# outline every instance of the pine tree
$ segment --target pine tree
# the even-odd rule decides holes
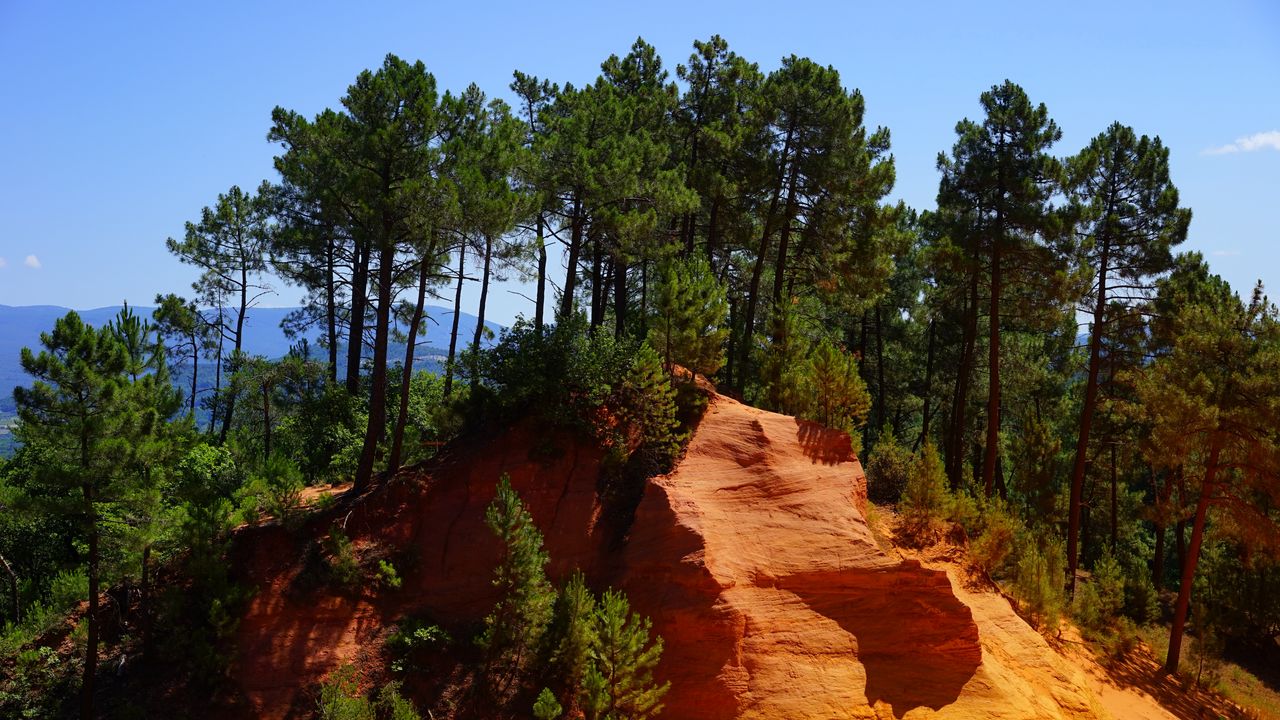
[[[487,654],[490,672],[495,684],[495,690],[500,696],[529,659],[549,621],[555,596],[544,572],[549,558],[544,550],[542,537],[518,495],[512,488],[508,477],[504,475],[498,482],[495,498],[486,509],[486,522],[503,546],[493,582],[499,593],[499,600],[485,620],[485,629],[479,641]]]
[[[656,304],[656,315],[652,322],[648,342],[663,355],[664,363],[673,372],[677,364],[692,372],[711,377],[724,364],[725,353],[727,301],[724,286],[715,279],[707,262],[700,258],[667,261],[662,268]]]
[[[1000,442],[1001,408],[1001,324],[1006,296],[1015,289],[1046,294],[1046,298],[1033,295],[1019,305],[1026,315],[1056,303],[1066,279],[1065,254],[1060,246],[1061,218],[1050,202],[1061,186],[1062,166],[1047,150],[1062,136],[1058,126],[1049,117],[1045,105],[1033,105],[1021,87],[1007,80],[981,95],[981,103],[987,116],[979,123],[965,119],[956,125],[957,139],[950,158],[940,154],[938,165],[943,174],[938,195],[939,208],[957,218],[962,226],[956,239],[968,245],[974,279],[984,266],[988,277],[988,390],[982,482],[988,497],[993,493]],[[978,310],[975,302],[970,312],[974,318]]]
[[[605,592],[596,608],[594,636],[592,646],[592,663],[586,675],[583,708],[588,720],[644,720],[657,716],[663,709],[661,699],[669,689],[670,683],[655,684],[652,675],[661,657],[663,645],[661,637],[651,639],[651,621],[631,612],[626,595],[611,589]]]
[[[24,347],[20,358],[24,371],[37,379],[32,386],[14,389],[20,420],[16,434],[26,444],[43,447],[47,464],[41,470],[52,491],[48,494],[55,506],[50,511],[73,517],[87,547],[85,559],[89,588],[85,660],[82,684],[81,718],[87,720],[94,716],[93,701],[99,644],[98,612],[99,608],[101,543],[106,506],[115,501],[124,478],[118,459],[129,454],[126,420],[127,391],[125,373],[130,357],[110,328],[92,329],[73,311],[57,321],[52,331],[41,335],[42,350],[38,354]]]
[[[1191,537],[1183,564],[1181,583],[1175,608],[1165,669],[1176,673],[1193,588],[1211,506],[1219,506],[1246,546],[1280,548],[1280,525],[1266,509],[1280,503],[1280,317],[1258,288],[1247,308],[1237,301],[1233,307],[1192,306],[1181,311],[1182,326],[1168,355],[1159,358],[1137,382],[1137,397],[1153,431],[1148,460],[1156,466],[1178,470],[1199,486]]]
[[[187,222],[184,240],[166,239],[167,248],[181,261],[202,269],[202,275],[192,286],[201,302],[218,310],[219,333],[232,345],[229,359],[219,352],[219,369],[229,360],[233,360],[243,351],[244,327],[248,311],[264,296],[274,292],[265,277],[268,265],[268,249],[273,229],[271,187],[264,181],[257,194],[247,193],[237,186],[218,196],[215,206],[203,208],[199,223]],[[230,428],[234,405],[228,405],[222,412],[221,436],[224,441]],[[228,302],[232,303],[229,317],[222,311]]]
[[[1106,314],[1112,300],[1119,299],[1112,313],[1141,299],[1153,276],[1166,272],[1172,264],[1170,249],[1185,239],[1191,211],[1178,207],[1178,192],[1169,180],[1168,151],[1158,138],[1137,137],[1131,128],[1114,123],[1068,164],[1071,186],[1083,206],[1082,228],[1086,261],[1096,277],[1091,294],[1093,322],[1090,335],[1088,371],[1071,480],[1067,557],[1069,585],[1074,589],[1078,555],[1080,509],[1090,436],[1096,406],[1103,340],[1112,319]]]

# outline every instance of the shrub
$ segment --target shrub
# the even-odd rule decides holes
[[[950,499],[942,460],[931,443],[926,442],[920,453],[914,459],[911,472],[904,487],[901,505],[908,515],[924,518],[936,518],[945,514],[949,508]]]
[[[320,686],[318,706],[320,720],[376,720],[374,709],[371,703],[359,695],[358,680],[354,666],[348,664],[337,669]]]
[[[391,658],[391,669],[397,673],[405,673],[418,668],[420,656],[424,653],[442,649],[448,646],[452,641],[448,633],[438,626],[421,619],[407,619],[400,622],[395,631],[389,635],[385,643],[386,648]]]
[[[969,554],[971,564],[992,576],[1001,571],[1013,548],[1014,538],[1020,524],[1008,511],[1001,501],[986,503],[984,510],[981,530],[971,545]]]
[[[631,720],[645,720],[662,713],[661,699],[669,689],[670,683],[655,684],[652,674],[660,659],[663,647],[662,638],[650,638],[651,621],[631,612],[625,595],[609,589],[599,600],[594,618],[595,628],[591,651],[592,661],[584,680],[583,708],[588,720],[615,718]]]
[[[353,587],[359,584],[361,574],[359,564],[356,558],[352,542],[342,529],[336,523],[330,530],[323,543],[324,549],[327,554],[328,570],[329,579],[336,584],[347,587]]]
[[[883,504],[896,503],[901,499],[903,491],[913,474],[915,461],[910,451],[903,445],[899,443],[891,428],[886,426],[871,451],[866,468],[868,497],[871,501]]]
[[[1045,533],[1035,535],[1025,530],[1018,539],[1016,568],[1013,583],[1013,593],[1019,601],[1020,605],[1042,629],[1057,630],[1065,600],[1063,580],[1066,562],[1061,544],[1053,537]]]

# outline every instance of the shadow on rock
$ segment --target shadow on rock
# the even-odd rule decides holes
[[[790,577],[779,584],[799,596],[811,609],[833,620],[856,638],[859,662],[864,666],[867,678],[865,692],[869,706],[884,701],[899,719],[911,710],[922,706],[937,710],[954,702],[982,662],[978,631],[969,608],[955,598],[945,572],[923,569],[916,561],[907,561],[885,570],[852,570]]]

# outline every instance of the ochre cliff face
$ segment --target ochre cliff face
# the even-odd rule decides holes
[[[626,590],[636,611],[651,617],[666,646],[659,675],[672,683],[662,718],[712,720],[735,718],[800,719],[938,717],[973,718],[1081,718],[1102,716],[1082,679],[997,595],[964,591],[945,570],[927,569],[882,550],[867,527],[865,476],[844,434],[714,395],[684,457],[670,474],[649,480],[626,536],[596,498],[602,454],[526,425],[431,468],[422,481],[398,481],[356,504],[344,521],[359,549],[394,548],[416,559],[403,570],[404,587],[394,594],[353,597],[289,591],[298,552],[265,535],[248,560],[260,589],[240,627],[239,679],[256,717],[283,717],[312,705],[305,689],[338,664],[365,658],[380,629],[407,613],[428,612],[442,622],[467,623],[482,619],[495,600],[490,580],[498,550],[482,518],[499,476],[507,472],[545,536],[555,581],[580,567],[598,590],[610,585]]]

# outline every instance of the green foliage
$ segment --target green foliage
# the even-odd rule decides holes
[[[331,528],[323,543],[323,548],[327,558],[329,580],[340,587],[353,588],[359,585],[361,581],[361,569],[351,540],[339,525],[334,524]]]
[[[944,516],[951,510],[952,500],[946,482],[945,473],[940,456],[931,443],[926,442],[923,448],[915,457],[911,467],[911,471],[904,488],[900,505],[905,516],[909,518],[939,518]]]
[[[321,720],[376,720],[373,704],[359,694],[359,682],[354,665],[344,665],[333,672],[320,686],[318,701],[318,713]]]
[[[875,503],[897,503],[915,472],[915,459],[908,448],[899,443],[890,426],[881,431],[871,452],[866,467],[868,498]]]
[[[643,720],[657,716],[662,710],[661,700],[669,688],[669,683],[656,684],[651,676],[662,654],[662,641],[660,637],[651,640],[651,621],[632,613],[625,595],[608,589],[600,599],[594,619],[594,635],[591,647],[592,663],[588,668],[584,682],[583,708],[589,720],[615,719],[620,720]]]
[[[245,484],[237,491],[239,519],[244,522],[255,523],[265,514],[290,527],[296,526],[301,516],[301,495],[304,485],[302,471],[292,459],[277,453],[263,460],[257,467],[249,471]]]
[[[823,341],[815,347],[809,359],[808,370],[810,378],[808,384],[813,394],[806,415],[821,424],[848,432],[852,439],[854,452],[860,452],[860,430],[866,421],[871,401],[864,382],[859,373],[858,363],[853,354],[829,341]]]
[[[533,707],[533,715],[536,720],[556,720],[563,713],[563,708],[549,688],[543,688],[536,700]]]
[[[542,536],[505,474],[499,481],[495,497],[486,510],[486,522],[501,543],[501,554],[493,582],[500,595],[500,599],[485,620],[485,629],[478,642],[486,652],[496,687],[503,689],[531,658],[530,650],[536,646],[550,618],[554,595],[544,573],[548,557],[542,546]]]
[[[596,599],[587,587],[582,572],[575,572],[557,594],[550,623],[546,635],[548,640],[544,654],[549,674],[564,689],[560,696],[567,704],[571,704],[582,694],[584,681],[591,664],[591,649],[595,640],[595,615],[597,606]]]
[[[473,399],[478,416],[508,420],[530,411],[552,423],[579,428],[609,445],[619,448],[624,457],[639,446],[655,447],[670,454],[677,440],[675,393],[656,353],[645,344],[616,340],[609,334],[588,332],[582,316],[571,316],[553,327],[540,329],[522,320],[504,334],[494,348],[483,352],[475,362],[463,362],[476,367],[483,385]]]
[[[1019,547],[1012,587],[1014,596],[1018,599],[1020,609],[1029,614],[1042,629],[1057,632],[1065,601],[1064,582],[1066,561],[1062,546],[1053,537],[1042,535],[1036,538],[1024,538],[1019,541]]]
[[[386,641],[386,648],[391,657],[391,670],[398,674],[411,673],[419,668],[421,658],[424,654],[445,649],[452,643],[452,639],[448,633],[437,625],[420,618],[412,618],[401,621],[394,632],[389,635]]]
[[[669,368],[679,365],[695,373],[710,376],[717,372],[725,362],[725,344],[730,330],[724,325],[727,314],[728,305],[724,286],[717,280],[705,259],[672,259],[660,267],[655,316],[651,322],[648,343],[661,354],[664,364]]]
[[[380,586],[394,590],[401,587],[402,581],[394,565],[383,559],[379,559],[376,573],[375,580]]]

